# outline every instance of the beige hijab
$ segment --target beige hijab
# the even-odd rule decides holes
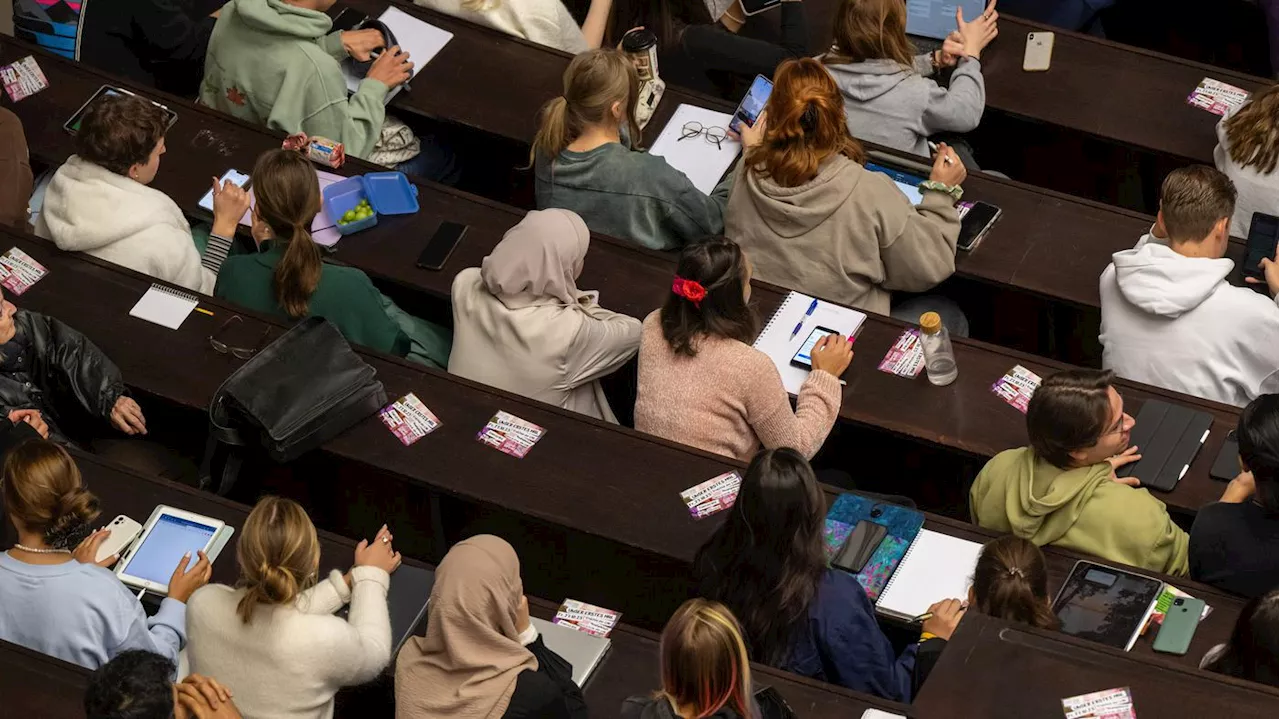
[[[589,245],[589,230],[581,217],[571,211],[560,209],[530,211],[521,222],[506,232],[502,240],[482,262],[481,278],[488,290],[510,309],[549,304],[575,306],[585,298],[594,299],[595,293],[582,292],[575,286]]]
[[[428,611],[428,626],[424,637],[412,637],[398,654],[395,673],[396,718],[402,719],[496,719],[505,713],[520,672],[539,668],[535,657],[517,641],[516,615],[523,593],[518,557],[507,541],[492,535],[476,535],[453,546],[437,568]]]

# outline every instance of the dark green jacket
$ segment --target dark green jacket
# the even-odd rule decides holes
[[[324,262],[320,282],[309,302],[309,316],[324,317],[334,324],[350,342],[403,357],[409,351],[409,338],[386,313],[380,293],[360,269]],[[264,242],[259,253],[229,257],[221,267],[214,294],[254,310],[275,315],[285,320],[302,319],[289,317],[276,300],[272,285],[274,269],[283,256],[285,246],[272,242]]]

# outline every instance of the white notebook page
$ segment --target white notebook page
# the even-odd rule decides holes
[[[876,607],[884,613],[903,618],[913,618],[926,612],[929,606],[941,600],[951,598],[966,600],[975,566],[983,545],[963,539],[925,529],[921,529],[877,601]]]
[[[866,315],[859,311],[819,300],[818,305],[813,314],[808,317],[804,315],[815,298],[792,291],[787,296],[754,343],[754,347],[766,353],[772,359],[780,374],[785,388],[791,395],[796,395],[809,374],[809,370],[791,365],[791,359],[815,327],[824,327],[845,335],[855,334],[866,320]],[[800,332],[792,336],[792,332],[803,317],[803,325]]]
[[[683,127],[688,123],[697,122],[705,128],[713,127],[722,132],[726,132],[732,115],[687,104],[680,104],[677,109],[649,150],[649,154],[663,157],[669,165],[684,173],[696,188],[709,196],[737,157],[741,148],[740,143],[726,136],[719,146],[708,140],[705,134],[682,140]]]
[[[869,708],[862,714],[861,719],[907,719],[902,715],[888,712],[874,708]]]
[[[158,284],[153,284],[129,312],[131,316],[140,318],[176,331],[198,303],[198,296]]]

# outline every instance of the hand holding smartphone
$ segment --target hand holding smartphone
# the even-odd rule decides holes
[[[757,75],[748,91],[735,111],[729,125],[729,129],[736,134],[741,134],[742,122],[746,122],[748,126],[753,126],[761,113],[764,109],[773,87],[772,81],[762,75]]]

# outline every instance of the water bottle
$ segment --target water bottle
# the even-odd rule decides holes
[[[958,375],[958,369],[948,331],[942,324],[940,316],[935,312],[927,312],[920,317],[921,334],[920,339],[923,350],[927,375],[930,382],[935,385],[942,386],[952,384]]]

